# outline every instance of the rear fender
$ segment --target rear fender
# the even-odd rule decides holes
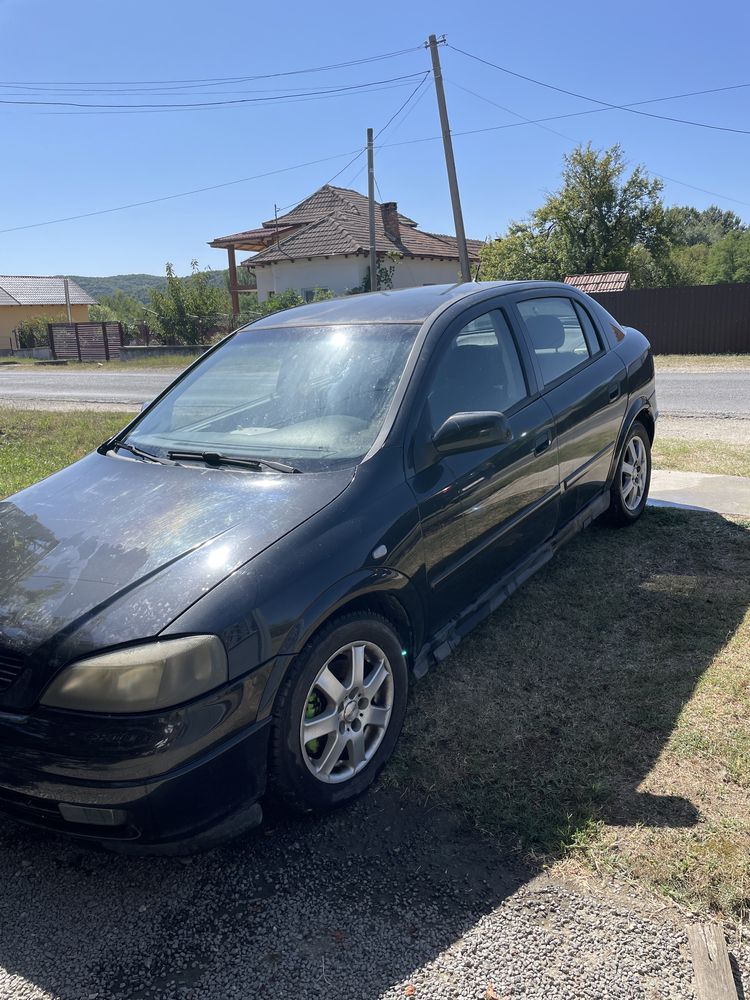
[[[650,400],[645,396],[641,395],[632,399],[622,423],[616,445],[613,453],[613,457],[607,481],[608,487],[612,485],[617,467],[626,441],[634,423],[645,413],[653,426],[655,422],[655,418]]]

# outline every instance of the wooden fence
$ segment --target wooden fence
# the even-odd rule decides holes
[[[62,359],[84,361],[107,361],[119,358],[123,340],[122,323],[116,322],[97,323],[92,321],[84,323],[58,323],[48,324],[49,345],[53,359]]]
[[[622,292],[600,293],[592,296],[622,324],[639,329],[648,337],[656,354],[701,354],[750,353],[750,283],[723,284],[669,288],[631,289]]]

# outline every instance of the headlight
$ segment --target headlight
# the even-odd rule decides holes
[[[41,698],[41,704],[51,707],[108,713],[134,713],[170,707],[189,700],[227,681],[227,662],[224,648],[217,636],[203,635],[153,642],[93,656],[69,665],[54,679]]]

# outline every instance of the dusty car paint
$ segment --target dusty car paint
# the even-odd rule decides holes
[[[0,662],[17,674],[0,692],[0,807],[22,819],[85,836],[155,840],[182,837],[264,794],[268,725],[275,697],[291,659],[326,620],[346,608],[367,606],[386,614],[398,629],[409,664],[418,675],[441,658],[569,537],[605,509],[613,471],[628,428],[639,415],[653,431],[655,408],[653,361],[647,340],[635,331],[624,331],[606,312],[569,286],[528,282],[432,287],[321,303],[262,320],[258,327],[376,321],[422,324],[381,433],[364,459],[350,467],[298,476],[151,464],[108,453],[91,456],[0,504]],[[440,458],[420,468],[420,396],[438,345],[459,323],[491,307],[504,309],[519,344],[530,394],[508,418],[514,434],[510,444]],[[65,665],[88,654],[150,638],[208,633],[220,636],[228,655],[230,682],[220,690],[170,711],[118,717],[44,709],[37,702],[48,681]],[[544,389],[514,304],[524,296],[548,294],[586,302],[606,348],[576,373]],[[56,809],[60,800],[121,809],[125,820],[106,830],[66,824]]]

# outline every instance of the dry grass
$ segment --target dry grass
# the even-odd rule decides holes
[[[132,419],[133,413],[88,411],[56,412],[0,408],[0,497],[7,496],[60,469],[91,451]]]
[[[202,353],[187,355],[176,354],[170,355],[140,357],[131,361],[87,362],[69,361],[65,366],[59,366],[62,370],[89,371],[94,370],[119,371],[166,370],[177,373],[187,367],[200,357]],[[46,366],[38,361],[30,359],[2,359],[17,367],[37,367],[54,371],[58,366]]]
[[[690,372],[723,370],[750,370],[750,354],[720,354],[710,355],[686,354],[684,355],[655,355],[655,366],[657,371],[679,371]]]
[[[654,467],[659,469],[697,472],[750,477],[750,446],[741,444],[711,440],[671,439],[656,435],[652,453]]]
[[[737,915],[747,910],[750,898],[750,687],[747,670],[750,659],[750,528],[709,514],[650,509],[635,527],[621,532],[595,526],[574,541],[423,681],[416,685],[401,745],[386,778],[406,791],[461,811],[478,827],[542,859],[572,858],[600,869],[615,870],[689,903]]]

